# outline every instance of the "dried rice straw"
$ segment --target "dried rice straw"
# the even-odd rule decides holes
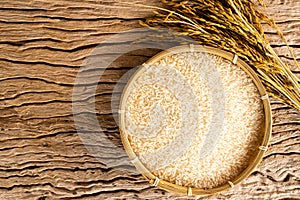
[[[155,11],[155,16],[147,19],[140,24],[151,28],[164,27],[174,30],[195,39],[199,44],[206,45],[228,51],[237,55],[253,68],[266,88],[267,92],[274,97],[279,99],[284,103],[300,110],[300,81],[292,72],[289,66],[282,62],[270,45],[264,34],[264,30],[261,23],[263,21],[275,29],[283,41],[287,44],[282,33],[278,28],[273,20],[268,17],[263,11],[258,9],[265,6],[262,0],[258,0],[260,7],[250,0],[194,0],[190,1],[170,0],[162,0],[169,9],[152,6],[130,3],[132,4],[159,10],[159,12]],[[296,64],[300,70],[300,67],[288,45],[287,45]]]

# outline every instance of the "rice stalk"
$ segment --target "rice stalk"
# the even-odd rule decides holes
[[[163,27],[171,29],[191,37],[200,44],[214,47],[231,52],[237,55],[253,68],[261,80],[269,94],[286,104],[300,110],[300,81],[291,71],[289,66],[282,62],[271,46],[264,33],[262,22],[265,22],[277,31],[282,40],[286,43],[283,35],[274,22],[261,9],[265,6],[262,0],[255,2],[248,0],[194,0],[190,1],[170,0],[162,0],[167,8],[163,8],[144,5],[139,6],[157,9],[155,16],[148,18],[141,22],[141,25],[153,28]],[[287,45],[296,64],[300,68],[295,58],[288,45]]]

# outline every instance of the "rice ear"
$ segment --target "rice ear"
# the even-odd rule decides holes
[[[244,0],[212,0],[208,1],[200,0],[185,1],[171,0],[164,0],[163,2],[167,8],[160,8],[144,5],[138,5],[160,10],[154,16],[147,19],[142,23],[143,26],[154,27],[166,27],[191,37],[201,44],[214,47],[231,52],[236,54],[249,64],[257,73],[270,94],[284,103],[299,110],[300,110],[300,80],[291,72],[290,67],[283,63],[270,45],[265,35],[261,22],[263,21],[275,29],[280,37],[288,47],[295,62],[295,64],[300,69],[299,65],[293,53],[289,47],[282,33],[278,28],[273,20],[266,15],[262,10],[265,5],[262,0],[257,0],[261,7],[257,6],[254,1]]]

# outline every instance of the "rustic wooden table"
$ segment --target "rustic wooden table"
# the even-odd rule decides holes
[[[72,108],[72,91],[77,73],[83,61],[97,45],[114,34],[139,27],[138,20],[150,15],[150,10],[122,5],[120,0],[54,0],[50,1],[42,0],[1,0],[0,5],[0,156],[0,199],[156,199],[187,199],[151,187],[138,173],[126,173],[106,166],[88,152],[75,130]],[[271,143],[262,163],[254,173],[240,185],[229,191],[206,199],[300,199],[300,112],[287,107],[272,98],[273,128]],[[126,58],[117,60],[101,79],[98,84],[96,103],[97,116],[106,129],[106,133],[116,145],[121,146],[117,127],[112,118],[110,100],[114,84],[130,67],[129,60],[140,63],[148,59],[154,52],[131,52]],[[276,21],[283,31],[300,64],[300,0],[269,0],[267,11]],[[283,42],[280,41],[273,30],[267,28],[267,33],[272,45],[284,61],[292,64],[292,60]],[[159,5],[159,0],[139,0],[140,4]],[[299,72],[293,67],[294,72],[299,76]]]

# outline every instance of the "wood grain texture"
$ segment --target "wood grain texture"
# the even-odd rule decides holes
[[[144,199],[187,199],[152,187],[134,170],[126,170],[124,166],[106,167],[105,160],[118,155],[119,160],[127,160],[120,154],[94,141],[84,145],[75,128],[72,106],[72,92],[77,74],[83,61],[98,44],[117,33],[139,27],[138,20],[151,15],[151,10],[122,4],[120,0],[55,0],[51,1],[41,0],[24,1],[20,0],[1,0],[0,5],[0,145],[0,199]],[[252,175],[241,184],[230,191],[211,197],[198,199],[300,199],[300,112],[284,105],[272,98],[272,108],[274,125],[270,148],[267,152],[262,163]],[[113,119],[110,100],[115,83],[133,66],[143,62],[157,52],[148,50],[141,52],[132,52],[114,62],[106,71],[98,82],[87,82],[80,85],[83,89],[88,85],[97,84],[95,101],[97,116],[104,132],[114,145],[121,147],[117,126]],[[267,0],[267,12],[275,19],[300,63],[300,0]],[[266,32],[273,46],[282,59],[291,64],[294,72],[299,75],[285,44],[276,36],[275,31],[267,28]],[[99,145],[95,149],[105,153],[99,158],[95,158],[88,149],[94,145]],[[148,5],[161,5],[158,0],[138,1]],[[93,104],[91,96],[86,96],[86,101]],[[85,120],[81,123],[89,126]],[[74,115],[84,114],[79,111]]]

